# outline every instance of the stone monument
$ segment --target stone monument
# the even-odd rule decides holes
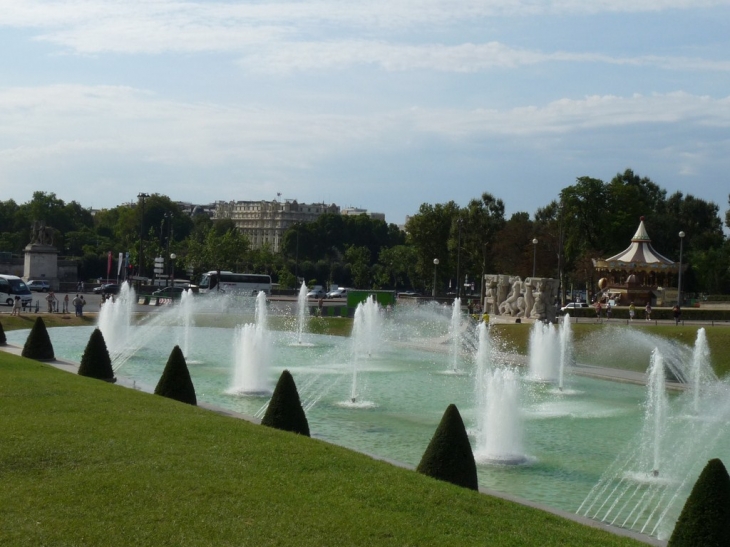
[[[46,225],[45,221],[34,221],[31,228],[31,238],[30,242],[24,249],[25,257],[23,278],[27,281],[33,279],[42,279],[48,281],[52,290],[58,290],[59,283],[58,276],[58,250],[53,246],[54,234],[55,230],[51,227]]]
[[[557,280],[550,278],[527,278],[523,281],[520,277],[516,276],[488,274],[485,277],[486,295],[484,305],[485,312],[491,315],[500,315],[518,318],[527,318],[552,322],[556,321],[557,309],[555,304],[558,294],[559,284]]]

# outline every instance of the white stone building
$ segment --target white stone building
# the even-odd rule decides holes
[[[273,252],[279,252],[284,232],[291,226],[300,222],[310,222],[315,220],[324,213],[340,214],[340,208],[334,204],[328,205],[323,203],[309,204],[299,203],[295,200],[274,201],[265,201],[243,201],[217,202],[213,219],[232,219],[239,230],[247,236],[253,248],[259,248],[268,243]]]

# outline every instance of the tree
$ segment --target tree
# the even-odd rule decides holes
[[[470,489],[478,490],[478,480],[475,460],[463,421],[457,408],[454,404],[449,404],[417,468],[417,472]]]
[[[370,288],[371,284],[370,271],[369,265],[370,261],[370,250],[366,247],[357,247],[353,245],[345,251],[345,259],[351,270],[354,287],[365,289]]]
[[[116,381],[113,370],[110,356],[101,330],[97,328],[92,333],[82,356],[78,372],[79,375],[107,381],[112,383]]]
[[[262,425],[303,435],[310,436],[308,422],[300,401],[299,395],[293,378],[288,370],[284,370],[278,381],[262,421]]]
[[[400,287],[413,287],[417,285],[416,265],[417,255],[415,248],[407,245],[396,245],[396,246],[385,248],[381,250],[378,258],[378,262],[382,267],[387,281],[382,280],[381,285],[389,285],[396,290]]]
[[[186,361],[180,347],[176,345],[171,352],[162,375],[155,388],[154,393],[168,398],[192,405],[197,405],[195,389],[190,376]]]
[[[410,217],[406,225],[407,241],[416,251],[417,258],[416,265],[416,271],[422,286],[433,288],[434,259],[439,259],[440,263],[436,271],[437,281],[436,279],[437,288],[442,285],[441,279],[448,278],[451,272],[455,271],[450,261],[451,255],[448,244],[451,236],[453,223],[459,214],[460,209],[456,203],[452,201],[445,204],[430,205],[425,203],[421,205],[417,214]]]
[[[682,510],[668,543],[668,547],[717,547],[730,545],[730,478],[724,464],[718,459],[712,459],[706,465],[695,484]]]
[[[44,322],[42,317],[38,316],[35,321],[21,353],[23,357],[42,361],[47,360],[53,360],[55,357],[53,347]]]

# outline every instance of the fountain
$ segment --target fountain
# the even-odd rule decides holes
[[[236,330],[234,349],[234,368],[233,383],[227,391],[230,394],[236,394],[259,395],[271,392],[269,373],[272,349],[272,345],[267,323],[267,305],[265,292],[260,291],[256,299],[255,318],[255,323],[241,325]]]
[[[512,368],[493,366],[491,342],[487,327],[483,322],[478,325],[478,343],[476,357],[477,369],[475,375],[477,424],[475,458],[478,463],[513,465],[526,462],[523,443],[523,426],[520,414],[520,385],[519,374]]]
[[[449,333],[451,342],[451,367],[450,372],[454,374],[459,374],[459,355],[461,347],[461,329],[462,325],[461,310],[461,301],[459,297],[456,297],[452,305],[452,313]]]
[[[130,326],[136,300],[136,295],[133,287],[127,283],[122,283],[118,295],[114,298],[105,302],[101,307],[98,318],[98,327],[102,333],[112,360],[118,359],[130,346]]]
[[[397,305],[390,320],[380,323],[374,345],[346,338],[309,333],[306,338],[316,342],[310,347],[293,347],[294,321],[289,332],[267,331],[265,317],[266,307],[256,298],[256,320],[248,329],[185,325],[172,309],[158,309],[129,329],[122,380],[150,392],[156,384],[174,342],[189,328],[191,348],[201,362],[190,370],[200,401],[252,416],[262,409],[265,398],[232,396],[245,384],[244,391],[268,391],[283,368],[293,372],[314,437],[384,458],[416,466],[448,403],[456,403],[472,432],[480,485],[567,511],[579,511],[582,515],[663,538],[670,531],[697,476],[708,459],[717,456],[730,461],[730,395],[727,383],[713,379],[703,347],[707,337],[699,333],[694,352],[701,362],[699,381],[693,375],[692,348],[634,328],[604,325],[582,354],[577,341],[576,357],[589,365],[609,358],[614,362],[625,362],[628,354],[640,354],[648,365],[651,350],[658,348],[668,378],[687,378],[687,385],[700,387],[668,395],[663,417],[654,431],[644,428],[649,388],[572,375],[570,398],[539,382],[524,382],[535,373],[506,367],[510,360],[496,350],[505,346],[484,324],[477,328],[480,340],[474,358],[475,379],[467,375],[440,376],[452,364],[449,350],[450,320],[437,305]],[[91,327],[48,329],[57,356],[78,362],[91,332]],[[242,365],[242,350],[231,360],[231,346],[241,344],[253,357],[270,355],[254,382],[232,380]],[[254,299],[228,306],[223,296],[211,308],[249,320]],[[522,434],[511,438],[488,422],[505,411],[507,423],[518,417]],[[364,302],[352,338],[364,337],[365,308],[376,304]],[[193,313],[212,305],[209,298],[197,296],[192,299]],[[8,342],[23,344],[28,331],[7,332]],[[352,411],[366,401],[364,395],[378,402],[369,411]],[[344,384],[350,401],[354,393],[357,405],[342,404]],[[530,465],[494,465],[521,459]],[[560,378],[559,368],[554,364],[548,377]],[[559,346],[556,328],[548,345]],[[658,430],[659,443],[647,444]],[[462,369],[469,373],[468,360],[462,358]]]
[[[301,345],[303,341],[302,339],[305,323],[308,315],[307,296],[308,289],[306,285],[303,281],[298,294],[297,305],[298,320],[297,327],[298,334],[297,343]]]
[[[693,410],[696,416],[700,411],[700,398],[702,387],[704,383],[714,383],[716,380],[714,373],[709,366],[709,357],[710,353],[705,330],[703,327],[698,330],[692,358],[692,378],[693,400]]]
[[[358,373],[360,360],[366,357],[371,358],[376,349],[376,345],[382,342],[381,338],[382,330],[382,320],[379,305],[371,294],[365,301],[358,304],[354,316],[352,336],[352,378],[349,401],[350,405],[370,407],[374,404],[368,401],[363,401],[359,399]]]
[[[563,391],[564,387],[565,368],[572,363],[572,332],[570,319],[570,315],[566,313],[563,318],[560,334],[560,356],[559,365],[558,386],[560,391]]]
[[[191,363],[190,357],[191,341],[190,342],[192,328],[194,325],[193,310],[194,312],[194,293],[190,290],[186,290],[181,293],[179,308],[179,314],[181,318],[183,326],[183,340],[181,346],[181,348],[188,364]]]
[[[558,380],[559,371],[561,360],[561,349],[562,345],[558,339],[558,333],[556,328],[550,323],[545,323],[540,321],[536,321],[531,329],[528,348],[529,366],[528,377],[535,381],[550,382],[554,382]]]

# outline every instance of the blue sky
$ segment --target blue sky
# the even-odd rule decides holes
[[[62,199],[101,209],[134,200],[139,192],[167,194],[171,199],[196,202],[289,198],[307,202],[323,201],[384,212],[389,222],[401,223],[423,203],[467,202],[486,190],[504,201],[509,214],[545,206],[580,175],[608,179],[629,167],[671,192],[680,191],[719,204],[721,215],[728,207],[730,155],[730,0],[491,0],[429,0],[212,2],[60,0],[50,1],[0,0],[0,198],[26,202],[35,190],[54,192]]]

